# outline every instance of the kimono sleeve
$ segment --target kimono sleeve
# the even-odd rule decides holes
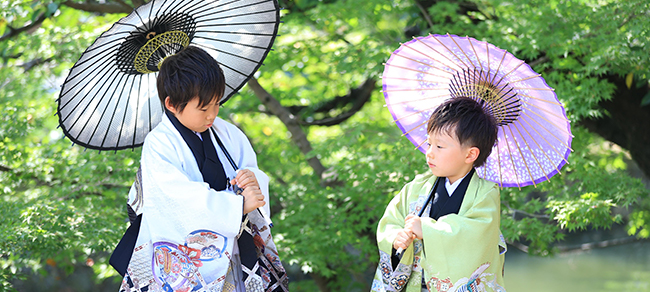
[[[415,252],[417,245],[415,241],[403,252],[398,264],[394,269],[392,260],[393,250],[393,243],[399,231],[404,228],[405,217],[408,215],[409,205],[408,199],[409,193],[414,191],[412,182],[403,188],[398,195],[393,198],[386,208],[385,212],[378,224],[377,235],[377,239],[380,255],[380,259],[375,276],[372,289],[374,291],[400,291],[406,287],[412,272]],[[416,284],[413,285],[419,285],[419,279]]]
[[[183,162],[180,156],[181,150],[174,148],[184,146],[173,142],[164,133],[152,132],[147,138],[143,147],[141,163],[142,171],[143,205],[143,217],[149,224],[151,234],[164,234],[164,237],[177,238],[183,238],[190,232],[200,229],[209,229],[229,238],[238,235],[243,211],[243,198],[227,191],[215,191],[205,182],[192,181],[183,169]]]

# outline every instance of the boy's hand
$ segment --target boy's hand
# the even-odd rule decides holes
[[[405,251],[415,238],[415,235],[411,232],[405,229],[401,229],[398,233],[394,242],[393,243],[393,248],[397,250],[400,248]]]
[[[405,222],[405,227],[404,229],[411,232],[418,239],[423,239],[421,224],[421,219],[420,217],[413,214],[410,214],[406,217]]]
[[[258,186],[249,186],[244,189],[242,193],[244,200],[243,212],[246,214],[256,209],[265,205],[264,196]]]
[[[259,184],[254,174],[251,170],[245,169],[243,169],[238,171],[236,177],[230,181],[230,184],[233,185],[237,184],[240,188],[245,189],[250,186],[256,186],[259,190]]]

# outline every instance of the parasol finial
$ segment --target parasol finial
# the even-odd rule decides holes
[[[171,45],[181,46],[183,49],[189,45],[190,39],[188,35],[181,31],[169,31],[156,35],[154,31],[147,35],[147,39],[153,34],[153,38],[149,39],[145,45],[139,50],[134,59],[134,66],[138,72],[145,74],[156,72],[148,69],[147,65],[154,53],[163,47]],[[174,51],[168,51],[163,49],[165,57],[164,57],[158,62],[157,67],[159,69],[165,58],[176,52]]]

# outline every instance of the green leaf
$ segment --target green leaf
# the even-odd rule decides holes
[[[53,2],[47,5],[46,13],[46,17],[50,17],[50,16],[54,15],[54,14],[58,9],[59,5],[58,4]]]
[[[631,72],[626,75],[626,77],[625,82],[628,89],[632,88],[630,87],[632,86],[634,73],[632,72]]]
[[[646,106],[650,104],[650,90],[643,98],[641,102],[641,106]]]

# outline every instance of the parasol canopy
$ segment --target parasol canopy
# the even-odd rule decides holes
[[[485,110],[496,119],[498,127],[498,138],[491,154],[483,166],[476,169],[478,175],[503,187],[520,187],[538,184],[557,174],[566,163],[571,149],[572,134],[566,114],[553,89],[547,85],[544,79],[527,64],[506,51],[485,42],[468,37],[460,37],[448,34],[419,37],[402,45],[392,53],[383,73],[383,91],[387,106],[399,128],[420,151],[426,153],[425,143],[427,139],[427,121],[433,111],[445,100],[462,96],[471,98],[482,104]]]
[[[247,82],[261,65],[272,45],[276,36],[279,23],[279,7],[276,0],[247,0],[217,1],[194,0],[188,1],[154,0],[139,7],[116,23],[107,31],[103,33],[86,50],[72,68],[63,85],[58,102],[59,123],[66,136],[76,143],[88,148],[102,150],[117,150],[142,146],[145,137],[161,120],[163,108],[157,95],[156,82],[158,67],[166,57],[174,54],[190,44],[204,49],[218,61],[224,73],[226,84],[225,94],[221,100],[222,105]]]

